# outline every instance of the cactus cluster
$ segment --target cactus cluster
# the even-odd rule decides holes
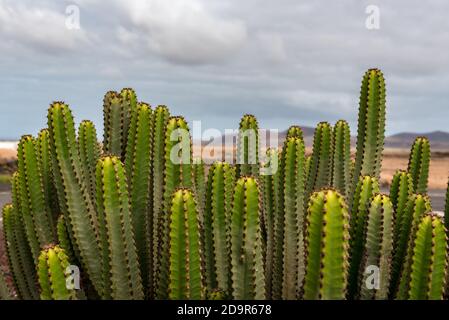
[[[351,159],[351,135],[348,123],[342,119],[332,126],[327,122],[320,122],[315,131],[312,153],[307,155],[302,129],[291,125],[281,146],[264,150],[266,156],[260,157],[258,121],[251,115],[244,115],[241,120],[236,143],[236,164],[218,161],[208,166],[201,158],[193,159],[192,142],[187,122],[183,117],[171,115],[167,106],[153,107],[139,100],[131,88],[106,93],[103,103],[104,123],[103,141],[99,144],[95,125],[89,121],[81,121],[77,129],[70,107],[63,102],[54,102],[48,110],[47,125],[36,137],[25,135],[20,140],[18,148],[18,169],[12,179],[12,203],[3,207],[3,227],[8,261],[14,288],[10,288],[0,272],[0,298],[42,299],[348,299],[441,299],[446,295],[448,204],[444,220],[433,213],[426,193],[429,170],[430,150],[428,139],[418,138],[413,145],[407,170],[395,173],[388,196],[380,193],[379,182],[385,126],[385,82],[379,69],[369,69],[362,80],[355,160]],[[79,286],[66,286],[70,279],[79,280]],[[79,270],[79,277],[73,278],[73,270]]]

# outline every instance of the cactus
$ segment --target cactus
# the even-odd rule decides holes
[[[385,81],[382,72],[378,69],[369,69],[365,74],[362,81],[359,105],[357,138],[355,164],[353,175],[353,190],[355,190],[357,184],[360,176],[372,176],[380,179],[380,172],[382,161],[382,156],[385,134],[386,101],[385,94]]]
[[[282,298],[290,300],[295,299],[299,297],[299,290],[302,285],[304,278],[304,236],[303,232],[304,220],[304,196],[305,174],[304,170],[305,160],[305,147],[302,138],[288,138],[285,142],[283,147],[281,160],[283,169],[282,179],[279,186],[280,190],[279,212],[276,213],[284,219],[283,245],[283,269],[281,274],[283,275],[282,288]],[[277,246],[282,245],[279,242]]]
[[[152,203],[150,201],[150,185],[152,133],[152,111],[150,106],[145,103],[139,103],[136,110],[132,114],[126,151],[125,162],[126,171],[129,190],[131,213],[136,247],[139,259],[141,277],[145,288],[149,290],[148,292],[152,297],[154,292],[152,276],[153,275],[152,266],[153,248],[150,240],[153,227]]]
[[[55,177],[56,186],[60,205],[67,220],[69,230],[72,235],[77,252],[79,252],[82,264],[97,292],[101,294],[103,292],[102,283],[102,271],[100,257],[100,249],[97,236],[97,222],[96,215],[90,194],[85,182],[82,178],[82,168],[76,142],[75,135],[74,121],[71,111],[67,105],[61,102],[55,102],[50,107],[48,111],[48,125],[50,136],[50,143],[52,155],[54,162],[53,170]]]
[[[69,263],[70,261],[73,265],[77,261],[73,249],[72,244],[70,240],[69,233],[67,229],[67,223],[66,223],[64,215],[60,215],[57,221],[57,227],[58,243],[62,250],[63,249],[67,256]]]
[[[19,178],[20,182],[20,197],[22,214],[24,218],[27,233],[36,263],[41,248],[55,240],[54,225],[52,214],[47,202],[45,202],[44,191],[37,153],[36,140],[32,137],[27,135],[22,137],[19,143],[18,150],[18,165],[20,172]]]
[[[230,251],[230,235],[232,203],[232,197],[235,179],[235,168],[226,163],[220,162],[216,162],[209,170],[207,185],[205,204],[204,219],[203,223],[204,227],[204,248],[207,289],[211,292],[218,289],[226,295],[229,295],[231,283],[230,270],[231,270]]]
[[[237,176],[239,177],[249,175],[256,177],[259,175],[259,136],[257,119],[252,115],[247,114],[242,117],[239,127],[239,133],[237,139]]]
[[[352,299],[359,293],[359,273],[361,266],[366,239],[366,231],[369,212],[369,205],[373,196],[377,193],[379,193],[379,185],[376,178],[366,176],[360,178],[354,194],[354,199],[352,207],[352,213],[350,221],[350,247],[349,251],[350,261],[348,281],[348,293],[347,298]]]
[[[350,134],[350,129],[348,124],[345,120],[340,120],[335,125],[333,132],[333,155],[332,164],[331,185],[338,190],[341,194],[345,196],[349,195],[351,183],[351,165]]]
[[[304,299],[309,300],[317,299],[328,300],[344,299],[346,294],[348,261],[349,237],[349,217],[346,204],[343,197],[337,192],[333,190],[322,190],[313,194],[310,198],[307,217],[306,228],[306,270],[304,286]]]
[[[303,132],[301,128],[299,126],[293,125],[288,128],[286,136],[286,139],[291,138],[295,138],[295,137],[303,139]]]
[[[124,112],[122,109],[122,97],[116,91],[110,91],[105,94],[103,106],[104,124],[104,137],[103,144],[104,152],[108,154],[113,154],[121,157],[122,152],[123,144],[125,133],[123,129],[124,121]]]
[[[410,279],[410,287],[408,299],[415,300],[442,300],[446,284],[447,252],[447,240],[446,231],[442,219],[435,214],[429,213],[423,217],[418,227],[413,247],[413,254]]]
[[[105,156],[98,161],[96,169],[96,179],[98,212],[99,222],[103,227],[99,229],[102,243],[103,279],[105,287],[104,288],[106,295],[109,287],[112,289],[111,296],[114,299],[143,299],[143,289],[136,247],[134,239],[133,224],[129,202],[128,189],[124,167],[117,156]],[[103,245],[106,239],[107,246]]]
[[[390,298],[407,299],[409,290],[411,269],[413,253],[413,243],[414,243],[419,223],[424,215],[432,210],[429,197],[418,194],[412,194],[409,198],[403,219],[401,228],[397,243],[395,245],[395,251],[392,263],[392,277],[390,283]]]
[[[309,172],[308,172],[306,188],[306,200],[315,191],[319,190],[324,187],[329,187],[331,180],[332,146],[332,129],[329,123],[325,122],[321,122],[316,126],[313,143],[313,149]]]
[[[248,300],[254,299],[259,300],[265,298],[265,283],[260,222],[261,215],[261,211],[259,198],[260,194],[256,179],[251,177],[242,177],[237,182],[234,191],[233,204],[231,222],[231,261],[232,283],[232,298],[239,300],[243,299]]]
[[[41,290],[40,296],[42,300],[76,300],[76,295],[74,289],[68,289],[66,285],[66,279],[69,274],[67,274],[67,268],[70,264],[68,258],[63,249],[58,246],[48,246],[42,251],[39,257],[38,270],[38,277]]]
[[[158,250],[154,254],[159,256],[158,265],[158,269],[157,290],[156,294],[158,299],[166,299],[168,295],[169,274],[168,276],[169,258],[169,217],[168,213],[171,207],[172,196],[175,190],[179,187],[184,187],[191,188],[193,185],[193,178],[191,166],[192,159],[191,144],[188,126],[183,117],[171,117],[168,121],[165,136],[164,148],[165,152],[164,159],[164,170],[163,203],[162,210],[159,214],[159,218],[157,230],[156,240],[159,245]]]
[[[35,284],[36,280],[36,274],[32,254],[28,244],[20,213],[17,211],[16,207],[10,204],[6,204],[3,208],[2,214],[3,218],[3,226],[5,241],[6,252],[15,287],[19,298],[28,300],[31,299],[38,299],[39,295]]]
[[[391,201],[388,196],[379,194],[374,196],[370,205],[367,224],[366,239],[364,251],[364,256],[361,269],[360,270],[362,281],[360,285],[360,298],[364,300],[369,300],[373,299],[380,300],[384,300],[388,298],[390,274],[391,270],[391,263],[393,247],[393,207]],[[373,289],[367,285],[370,280],[371,273],[369,269],[372,265],[378,268],[378,288]]]
[[[94,125],[91,121],[85,120],[80,123],[78,131],[78,144],[79,152],[82,168],[82,175],[90,194],[91,199],[95,199],[95,194],[96,190],[95,183],[95,170],[97,161],[100,156],[100,149],[97,140],[97,135],[96,130]]]
[[[446,229],[449,230],[449,181],[447,186],[445,200],[444,216],[444,220]]]
[[[200,158],[195,160],[194,158],[192,167],[193,175],[194,189],[197,200],[197,203],[200,216],[200,222],[203,221],[205,201],[206,190],[205,167],[204,161]]]
[[[170,280],[169,285],[169,299],[192,299],[197,300],[201,299],[203,294],[202,285],[201,259],[198,211],[195,202],[195,198],[191,191],[184,189],[180,189],[174,193],[171,209],[170,218],[170,251],[169,276]]]
[[[425,137],[417,137],[414,142],[411,151],[407,170],[411,175],[413,183],[413,189],[418,193],[427,193],[427,188],[429,172],[430,158],[430,145],[429,140]]]
[[[2,271],[0,271],[0,300],[12,300],[12,294],[6,282],[4,275]]]

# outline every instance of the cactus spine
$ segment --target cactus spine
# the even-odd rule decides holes
[[[393,247],[393,206],[388,196],[376,194],[370,205],[367,225],[365,249],[362,265],[360,272],[362,275],[362,281],[360,285],[360,298],[364,300],[369,300],[374,299],[379,300],[383,300],[388,298],[391,263]],[[368,269],[373,266],[379,267],[379,287],[374,290],[367,286],[371,273]]]
[[[96,130],[94,125],[91,121],[85,120],[80,123],[78,131],[78,144],[79,152],[82,168],[82,172],[83,178],[89,191],[91,199],[95,199],[95,194],[96,190],[95,183],[95,170],[97,161],[100,155],[100,149],[97,140],[97,135]]]
[[[413,189],[418,193],[427,193],[428,178],[429,174],[430,156],[430,145],[429,140],[425,137],[419,137],[415,139],[415,140],[411,150],[408,166],[408,171],[411,175],[413,182]]]
[[[102,246],[103,262],[107,262],[107,266],[104,266],[104,279],[110,276],[110,287],[112,290],[111,295],[113,299],[143,299],[143,290],[136,247],[134,237],[133,226],[129,202],[128,189],[124,167],[117,156],[105,156],[98,161],[96,171],[96,176],[98,212],[99,220],[104,227],[100,229],[100,239],[107,239],[107,247]],[[105,293],[109,287],[105,287]]]
[[[410,279],[409,299],[414,300],[442,300],[446,284],[447,252],[447,242],[446,231],[442,219],[435,214],[426,214],[422,219],[419,225],[413,247],[413,254]]]
[[[351,179],[350,136],[350,129],[348,123],[344,120],[339,120],[335,125],[333,132],[333,155],[332,166],[331,185],[339,191],[344,196],[348,195],[350,191]]]
[[[203,291],[202,288],[201,255],[200,249],[199,220],[198,211],[196,207],[194,195],[188,189],[181,189],[175,192],[172,202],[170,218],[170,261],[169,270],[170,274],[169,293],[169,299],[190,299],[197,300],[202,298]]]
[[[265,285],[260,220],[261,214],[259,197],[260,197],[257,181],[251,177],[242,177],[237,182],[234,191],[233,205],[231,221],[231,261],[232,283],[232,295],[234,299],[241,299],[250,300],[255,299],[259,300],[265,298]]]
[[[231,252],[230,243],[231,214],[232,210],[232,196],[235,180],[235,168],[226,163],[220,162],[215,162],[209,171],[207,185],[204,218],[204,230],[206,277],[208,292],[217,289],[223,291],[227,296],[230,292],[231,281],[230,272],[231,268],[230,253]]]
[[[136,110],[132,114],[127,143],[125,162],[129,191],[132,221],[137,252],[139,257],[140,271],[143,281],[144,287],[149,289],[149,294],[153,296],[152,275],[152,251],[153,247],[150,241],[153,224],[152,205],[150,201],[150,186],[152,129],[152,111],[150,106],[145,103],[139,103]]]
[[[304,287],[304,299],[308,300],[315,299],[344,299],[346,294],[348,259],[349,217],[346,205],[343,198],[338,192],[331,190],[325,190],[313,193],[310,199],[307,216],[306,239],[306,271]]]
[[[379,179],[380,175],[381,163],[385,134],[386,99],[385,95],[385,81],[382,72],[378,69],[369,69],[365,74],[362,80],[360,95],[358,118],[358,125],[355,164],[353,176],[354,190],[360,176],[372,176]]]
[[[244,115],[240,121],[239,132],[237,139],[237,177],[249,175],[256,177],[259,175],[259,136],[257,119],[252,115]]]
[[[366,176],[360,178],[354,194],[354,199],[352,207],[352,213],[350,221],[350,250],[350,262],[348,280],[348,293],[347,297],[353,300],[360,290],[359,289],[359,273],[361,266],[366,239],[366,231],[369,212],[369,205],[373,196],[377,193],[379,193],[379,185],[376,178]]]
[[[38,277],[41,290],[41,300],[75,300],[76,296],[74,290],[67,289],[66,284],[66,278],[68,275],[66,269],[70,265],[66,254],[59,246],[50,246],[43,250],[39,257],[38,270]]]

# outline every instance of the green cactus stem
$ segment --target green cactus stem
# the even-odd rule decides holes
[[[150,183],[152,144],[152,118],[153,116],[151,107],[145,103],[139,103],[136,110],[133,112],[131,122],[129,129],[129,134],[125,160],[125,165],[129,190],[130,201],[134,234],[137,251],[139,259],[140,269],[143,283],[150,296],[153,296],[154,290],[152,277],[153,273],[152,268],[153,247],[151,242],[152,238],[153,222],[152,205],[150,197]]]
[[[254,299],[258,300],[265,299],[265,283],[260,222],[261,212],[259,197],[260,197],[259,190],[256,179],[251,177],[242,177],[237,182],[234,190],[233,205],[231,221],[231,261],[232,283],[232,297],[237,300],[250,300]]]
[[[230,237],[232,202],[232,198],[235,180],[235,167],[223,162],[215,162],[209,170],[207,183],[205,204],[204,219],[203,223],[204,227],[204,247],[206,279],[207,287],[209,292],[218,289],[229,296],[231,281]]]
[[[391,271],[391,262],[393,251],[393,216],[394,212],[392,203],[388,196],[379,194],[375,195],[370,205],[368,219],[367,223],[366,240],[364,251],[364,256],[360,271],[362,281],[360,285],[360,298],[363,300],[384,300],[388,298],[389,288],[389,283]],[[373,266],[378,268],[378,279],[374,280],[375,284],[371,278],[373,275],[369,268]]]
[[[301,128],[299,126],[293,125],[288,128],[286,136],[286,139],[291,138],[297,137],[298,138],[304,138],[303,136],[303,132]]]
[[[307,178],[306,191],[306,200],[315,191],[319,190],[322,188],[330,186],[331,179],[332,150],[332,128],[330,124],[326,122],[321,122],[316,126],[313,143],[313,149],[311,158],[310,167]]]
[[[136,94],[134,90],[130,88],[123,88],[120,93],[121,100],[122,120],[123,129],[122,134],[122,150],[121,159],[125,158],[127,144],[127,140],[129,136],[128,132],[131,125],[132,117],[133,113],[136,111],[138,103],[137,102],[137,98]]]
[[[97,292],[101,294],[103,292],[102,283],[101,257],[97,234],[97,222],[95,209],[86,184],[82,177],[82,167],[76,143],[74,121],[71,111],[67,105],[61,102],[55,102],[50,107],[48,111],[48,125],[50,136],[50,143],[52,155],[52,159],[54,159],[54,171],[56,184],[62,210],[66,217],[68,224],[68,228],[73,238],[77,252],[79,252],[82,264]]]
[[[259,172],[259,129],[257,120],[255,116],[246,114],[241,119],[239,127],[239,133],[237,139],[237,176],[243,176],[250,175],[258,178]]]
[[[100,238],[102,241],[103,280],[105,285],[105,292],[110,287],[105,284],[109,284],[112,291],[110,296],[114,299],[143,299],[143,289],[136,247],[134,239],[133,226],[129,202],[128,189],[124,167],[119,158],[115,156],[105,156],[98,161],[96,170],[97,200],[99,221],[104,227],[100,229]],[[103,246],[104,240],[106,239],[107,247]],[[109,281],[105,281],[109,277]]]
[[[0,300],[13,300],[11,291],[6,282],[4,274],[1,270],[0,273]]]
[[[449,181],[448,183],[446,193],[445,201],[444,216],[444,220],[446,229],[449,230]]]
[[[47,246],[41,253],[39,257],[38,270],[38,277],[41,290],[41,294],[40,296],[42,300],[76,300],[76,296],[75,289],[67,289],[66,281],[68,274],[67,268],[70,264],[68,258],[63,249],[58,246]]]
[[[414,142],[411,151],[408,166],[408,172],[411,174],[413,182],[413,189],[418,193],[427,193],[428,179],[429,175],[430,155],[431,157],[430,149],[430,145],[429,140],[425,137],[417,137]]]
[[[349,237],[349,217],[346,204],[343,197],[337,192],[333,190],[322,190],[313,194],[310,198],[307,217],[306,238],[306,271],[304,287],[304,299],[309,300],[330,300],[344,299],[346,294],[348,261]]]
[[[205,167],[205,162],[200,158],[195,160],[194,158],[192,168],[193,174],[194,192],[197,200],[197,204],[200,216],[200,222],[203,223],[205,200],[206,190]]]
[[[354,299],[359,292],[359,276],[360,266],[362,262],[364,248],[366,241],[366,231],[369,212],[369,207],[372,198],[375,194],[380,192],[378,182],[376,178],[366,176],[360,178],[353,198],[352,213],[350,221],[350,238],[349,242],[350,246],[349,253],[350,258],[349,263],[348,290],[347,299]]]
[[[425,215],[422,219],[418,227],[413,247],[413,254],[410,281],[409,299],[414,300],[441,300],[445,291],[447,272],[447,239],[446,232],[443,221],[438,215],[430,213]]]
[[[91,199],[95,199],[95,194],[96,190],[95,183],[95,170],[97,161],[100,156],[100,149],[97,140],[97,135],[96,130],[94,125],[91,121],[85,120],[80,123],[78,131],[78,144],[79,152],[82,168],[82,175],[90,194]]]
[[[58,242],[59,246],[63,249],[67,256],[69,262],[73,264],[77,264],[77,260],[70,240],[69,233],[67,229],[67,223],[66,223],[64,215],[60,215],[57,221],[57,228]]]
[[[333,155],[332,166],[331,185],[338,190],[341,194],[345,196],[349,195],[351,183],[351,170],[350,129],[348,123],[344,120],[340,120],[334,125],[333,136]]]
[[[355,165],[353,175],[353,190],[355,190],[357,184],[360,176],[373,176],[379,180],[382,161],[382,154],[384,145],[385,131],[386,104],[385,81],[382,72],[378,69],[369,69],[365,74],[362,80],[359,105],[358,118],[358,124],[356,150]]]
[[[413,246],[416,236],[417,230],[423,216],[432,211],[429,197],[418,194],[412,194],[409,198],[402,220],[400,234],[398,237],[398,241],[395,246],[395,251],[392,263],[392,277],[390,283],[390,297],[402,300],[408,298],[409,291],[411,270],[413,254]]]
[[[198,211],[196,207],[195,198],[192,192],[186,189],[180,189],[174,193],[171,209],[170,220],[170,243],[169,276],[170,280],[169,285],[169,298],[174,300],[187,299],[197,300],[201,299],[203,294],[202,283],[201,259]]]

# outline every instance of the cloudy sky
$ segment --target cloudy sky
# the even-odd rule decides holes
[[[349,120],[354,131],[361,77],[367,68],[376,67],[383,69],[387,85],[387,132],[449,130],[449,2],[445,0],[422,1],[414,0],[341,0],[337,1],[261,0],[82,0],[62,1],[0,0],[0,105],[1,115],[0,138],[16,138],[25,133],[35,133],[44,126],[47,107],[52,100],[63,100],[71,105],[77,120],[91,119],[102,129],[102,97],[107,90],[131,86],[136,89],[139,99],[154,105],[167,104],[174,114],[183,114],[190,120],[202,120],[203,128],[235,128],[243,113],[255,113],[263,127],[284,129],[291,124],[314,126],[318,121],[327,120],[333,122],[341,118]],[[379,29],[367,29],[367,5],[376,5],[379,9]],[[76,19],[76,7],[79,11],[80,29],[72,28]]]

